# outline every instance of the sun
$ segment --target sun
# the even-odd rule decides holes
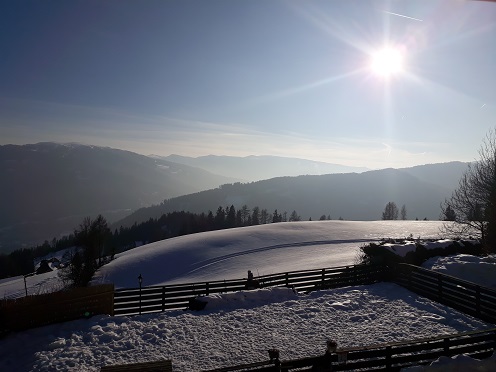
[[[386,47],[379,50],[372,54],[371,64],[371,68],[374,73],[380,76],[387,78],[402,72],[404,68],[404,61],[403,54],[400,49],[392,47]]]

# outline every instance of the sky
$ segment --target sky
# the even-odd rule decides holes
[[[496,3],[454,0],[325,1],[267,0],[197,0],[139,1],[117,0],[28,1],[7,0],[0,3],[0,145],[45,142],[74,142],[125,149],[143,154],[199,156],[211,154],[236,156],[269,155],[295,157],[374,169],[451,161],[474,161],[483,138],[496,123]],[[383,76],[372,68],[374,56],[386,46],[398,56],[398,72]]]

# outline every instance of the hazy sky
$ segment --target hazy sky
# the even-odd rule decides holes
[[[470,161],[475,159],[482,139],[490,128],[496,126],[496,4],[487,2],[418,0],[376,1],[354,0],[313,1],[243,0],[132,0],[33,1],[5,0],[0,3],[0,144],[20,144],[44,141],[76,142],[121,148],[145,154],[218,155],[282,155],[374,168],[397,167],[455,160]],[[377,74],[371,68],[372,55],[386,45],[396,49],[403,58],[403,71],[389,77]]]

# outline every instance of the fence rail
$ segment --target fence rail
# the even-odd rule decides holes
[[[14,299],[0,300],[0,336],[4,335],[11,331],[17,331],[35,327],[87,317],[98,314],[106,314],[113,315],[113,298],[114,288],[113,284],[106,284],[104,285],[94,286],[63,291]]]
[[[158,312],[174,309],[187,309],[190,299],[200,295],[208,295],[218,293],[228,293],[246,289],[247,279],[228,280],[149,287],[116,290],[114,294],[114,315],[131,315]],[[260,288],[280,286],[291,287],[303,291],[309,291],[328,288],[336,288],[350,285],[369,284],[383,280],[385,272],[384,267],[375,265],[357,265],[299,271],[265,275],[254,278],[259,284]]]
[[[390,371],[397,371],[405,367],[422,364],[427,364],[442,356],[449,356],[464,354],[480,359],[488,357],[492,354],[496,346],[496,328],[486,330],[452,335],[446,335],[441,337],[403,342],[391,343],[360,348],[350,348],[340,349],[334,354],[284,361],[280,361],[277,365],[272,364],[268,366],[269,362],[261,363],[257,366],[249,364],[210,370],[204,372],[228,372],[235,371],[272,372],[276,371],[286,372],[300,370],[310,370],[329,367],[331,364],[333,371],[380,369]]]
[[[257,368],[246,365],[226,367],[208,372],[251,371],[259,372],[309,370],[314,367],[323,368],[328,367],[332,363],[332,371],[382,369],[390,371],[396,371],[408,366],[429,363],[441,356],[450,356],[460,354],[466,354],[479,359],[489,357],[496,348],[496,327],[492,329],[427,339],[381,345],[362,348],[351,348],[338,350],[337,354],[305,358],[280,362],[280,365],[261,366]],[[390,280],[416,293],[491,323],[496,323],[496,291],[482,286],[447,275],[406,264],[399,264],[392,268],[370,267],[369,270],[384,270],[376,277]],[[346,276],[348,280],[356,275],[351,273],[357,267],[342,272],[331,282],[322,281],[328,285],[338,285]],[[286,275],[282,274],[271,279],[278,283],[294,276],[290,274]],[[304,273],[310,277],[315,277],[317,271]],[[356,274],[357,279],[362,273],[359,269]],[[305,276],[295,275],[300,279]]]
[[[491,323],[496,323],[496,291],[482,286],[447,275],[421,268],[416,266],[405,264],[399,264],[394,268],[393,281],[411,291],[453,308]]]

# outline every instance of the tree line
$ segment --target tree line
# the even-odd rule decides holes
[[[270,212],[266,209],[261,209],[257,206],[252,209],[245,205],[238,209],[232,205],[227,207],[219,206],[214,214],[211,210],[207,213],[175,212],[170,212],[156,219],[152,218],[144,222],[127,227],[122,226],[112,232],[105,218],[100,215],[94,220],[86,217],[73,233],[60,239],[53,238],[51,242],[47,241],[37,246],[14,251],[9,254],[0,254],[0,278],[29,274],[35,271],[34,259],[68,248],[75,247],[81,248],[69,254],[68,263],[71,267],[66,273],[64,279],[79,284],[87,282],[96,268],[117,253],[133,248],[139,245],[188,234],[239,227],[282,222],[300,221],[301,218],[296,211],[289,213],[276,210]],[[320,219],[326,219],[325,214]]]

